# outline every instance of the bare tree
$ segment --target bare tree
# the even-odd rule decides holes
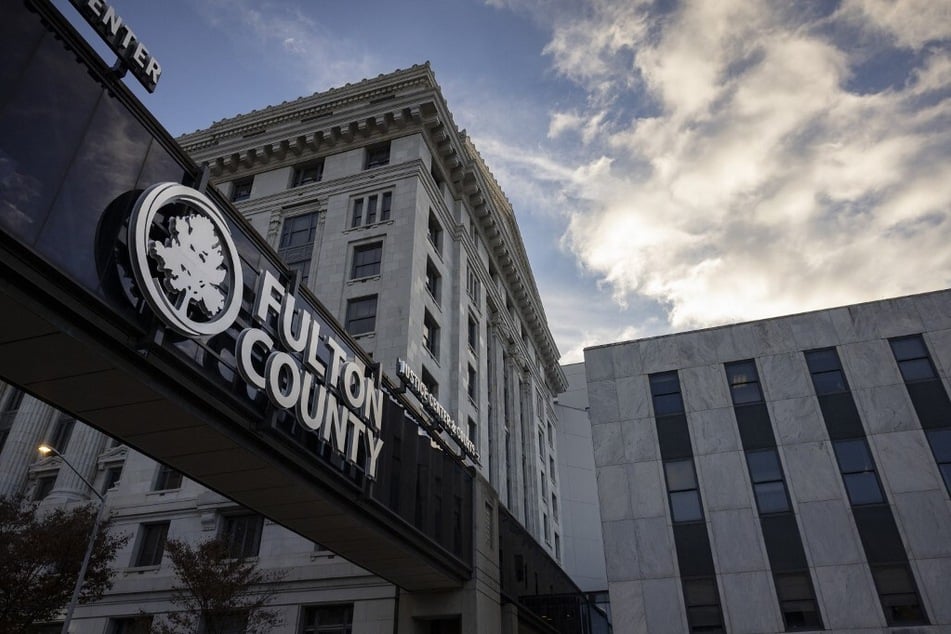
[[[52,621],[66,605],[74,588],[97,510],[89,505],[70,509],[60,508],[38,512],[35,503],[27,503],[20,497],[0,498],[0,632],[26,631],[32,623]],[[108,518],[101,524],[86,574],[80,600],[84,602],[98,599],[112,586],[112,572],[109,566],[118,551],[128,540],[128,536],[111,535]]]
[[[267,608],[274,595],[273,584],[283,578],[283,573],[260,570],[254,562],[231,557],[227,543],[220,539],[211,539],[192,546],[181,540],[168,540],[166,550],[179,581],[173,589],[173,601],[180,609],[164,616],[164,621],[153,625],[153,631],[163,634],[202,632],[206,634],[229,634],[236,632],[251,634],[268,632],[283,622],[278,612]]]

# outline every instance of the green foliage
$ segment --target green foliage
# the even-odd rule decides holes
[[[0,498],[0,632],[25,631],[31,623],[53,620],[69,601],[77,579],[97,510],[95,506],[88,506],[37,511],[36,504],[24,502],[20,497]],[[98,599],[112,586],[112,572],[109,567],[117,552],[128,541],[128,536],[116,536],[109,533],[109,520],[101,524],[87,571],[80,600],[85,602]]]
[[[283,578],[282,572],[262,572],[253,561],[231,558],[225,541],[212,538],[193,547],[184,541],[170,540],[166,543],[166,553],[179,580],[173,590],[173,602],[181,609],[164,616],[166,622],[154,625],[152,629],[160,634],[201,631],[207,634],[228,634],[238,632],[250,634],[268,632],[283,622],[278,611],[266,609],[274,595],[273,584]]]

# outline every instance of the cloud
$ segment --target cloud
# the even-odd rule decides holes
[[[896,3],[871,0],[844,2],[838,10],[817,13],[816,6],[699,0],[662,12],[652,3],[590,2],[577,16],[555,11],[548,21],[552,36],[545,50],[555,71],[588,91],[585,108],[550,111],[547,146],[492,158],[509,176],[554,188],[566,204],[567,228],[563,242],[586,272],[603,281],[618,305],[645,298],[666,307],[669,329],[700,327],[945,287],[951,280],[951,90],[951,24],[946,3]],[[860,91],[852,86],[870,86],[866,62],[908,66],[903,80],[884,88]],[[860,49],[844,33],[862,33]],[[536,166],[535,174],[517,170],[519,164]]]

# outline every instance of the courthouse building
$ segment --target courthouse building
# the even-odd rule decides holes
[[[511,205],[465,133],[456,127],[428,63],[221,121],[173,141],[46,0],[31,0],[5,15],[0,32],[12,51],[0,64],[6,95],[0,102],[0,161],[4,166],[0,221],[5,304],[13,313],[0,346],[0,495],[23,494],[47,507],[99,499],[57,456],[39,459],[35,447],[47,441],[105,496],[116,530],[132,537],[116,560],[115,586],[101,601],[78,608],[72,632],[126,632],[139,611],[159,616],[169,610],[173,576],[162,550],[165,538],[226,538],[237,556],[256,558],[259,568],[284,572],[273,604],[284,618],[283,632],[408,632],[573,631],[604,621],[560,567],[563,547],[555,396],[567,386]],[[173,293],[174,279],[157,268],[154,246],[137,273],[132,231],[125,237],[124,213],[140,214],[151,186],[160,181],[181,182],[223,212],[216,230],[237,245],[229,272],[233,327],[212,332],[211,310],[188,312],[210,335],[164,326],[151,294]],[[322,436],[311,434],[282,402],[294,385],[291,337],[266,313],[272,295],[275,316],[290,298],[306,311],[286,321],[319,323],[333,362],[382,395],[379,413],[360,422],[357,411],[331,436],[329,413]],[[382,536],[397,552],[369,546],[364,534]],[[325,390],[342,400],[352,386],[328,384]],[[286,365],[266,387],[272,357]],[[174,221],[160,228],[175,235]]]
[[[711,632],[753,633],[824,630],[835,632],[946,632],[951,630],[951,408],[948,397],[951,372],[951,290],[590,348],[584,354],[611,606],[616,633]]]

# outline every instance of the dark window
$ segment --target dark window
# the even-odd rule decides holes
[[[903,378],[905,382],[910,382],[933,379],[937,376],[931,361],[926,345],[920,335],[890,339],[890,344]]]
[[[345,328],[350,335],[357,335],[373,332],[375,328],[375,320],[377,309],[377,295],[362,297],[348,300],[346,313]]]
[[[804,353],[817,395],[840,393],[848,391],[848,385],[845,378],[838,355],[835,348],[824,349],[808,351]]]
[[[61,453],[65,453],[68,444],[75,425],[75,419],[70,416],[63,415],[59,418],[55,424],[54,428],[49,440],[49,445]]]
[[[927,430],[927,436],[937,463],[939,469],[943,478],[947,489],[951,492],[951,428],[946,429]]]
[[[301,284],[306,284],[308,280],[317,226],[317,212],[293,216],[289,216],[284,218],[279,246],[279,254],[291,271],[298,272]]]
[[[292,187],[296,187],[311,183],[321,181],[324,164],[323,159],[307,163],[295,167],[293,171],[292,182]]]
[[[468,438],[473,444],[477,445],[477,437],[478,435],[476,422],[470,418],[468,420]]]
[[[683,587],[688,624],[691,632],[723,632],[722,618],[716,582],[714,577],[705,578],[689,578],[683,580]]]
[[[760,514],[783,512],[790,510],[783,474],[778,455],[775,449],[767,449],[747,452],[746,456],[758,508]]]
[[[468,315],[467,330],[467,341],[469,349],[476,354],[478,353],[478,347],[479,335],[478,322],[471,314]]]
[[[684,411],[677,371],[672,371],[650,375],[650,387],[655,417],[680,413]]]
[[[358,227],[364,225],[370,225],[380,221],[384,221],[389,220],[390,216],[392,197],[392,192],[386,192],[382,194],[375,194],[355,199],[353,203],[350,226],[352,228]]]
[[[703,519],[703,514],[696,477],[692,460],[678,460],[664,463],[668,494],[670,502],[672,522],[680,522],[696,521]]]
[[[3,411],[4,414],[11,413],[15,413],[21,406],[24,394],[21,390],[12,387],[8,389],[9,395],[4,404]]]
[[[837,459],[852,506],[882,503],[884,499],[877,475],[874,462],[865,439],[837,440],[833,444]]]
[[[250,197],[253,183],[253,177],[247,177],[233,182],[231,198],[233,202],[243,201]]]
[[[304,607],[301,622],[300,634],[351,634],[353,611],[353,604],[310,606]]]
[[[390,160],[390,141],[366,147],[365,160],[364,169],[370,169],[375,167],[384,166],[388,164]]]
[[[158,467],[153,491],[159,491],[164,490],[177,489],[181,487],[183,476],[180,472],[164,464]]]
[[[480,302],[480,295],[481,285],[478,276],[470,265],[467,270],[467,293],[474,303],[478,306]]]
[[[763,402],[763,397],[755,363],[752,359],[725,364],[725,367],[734,406]]]
[[[426,282],[426,289],[436,302],[438,304],[441,298],[441,276],[435,265],[431,260],[427,260],[425,284]]]
[[[787,631],[796,630],[821,629],[822,623],[817,606],[811,580],[807,571],[779,574],[774,576],[780,607]]]
[[[382,241],[369,244],[354,246],[352,267],[351,274],[351,279],[361,278],[379,275],[380,273],[382,257]]]
[[[471,364],[467,368],[467,394],[470,400],[477,403],[478,397],[478,379],[476,370]]]
[[[919,599],[915,583],[910,570],[907,564],[886,566],[873,566],[871,570],[887,621],[889,626],[920,624],[928,623]]]
[[[441,225],[433,212],[430,210],[428,222],[428,231],[427,236],[437,253],[441,253],[442,251],[443,230]]]
[[[438,384],[432,375],[423,367],[421,376],[421,380],[429,393],[434,397],[438,397]]]
[[[132,617],[110,618],[107,630],[108,634],[149,634],[151,631],[153,616],[145,614]]]
[[[146,566],[156,566],[160,565],[164,551],[169,526],[169,522],[163,522],[159,523],[144,524],[140,526],[139,543],[133,565],[137,567]]]
[[[38,477],[34,488],[33,497],[33,501],[40,501],[46,498],[53,490],[57,478],[58,472],[54,472],[50,474]]]
[[[256,514],[244,514],[242,515],[231,515],[225,516],[220,538],[226,542],[230,556],[239,559],[258,556],[263,526],[263,516]]]
[[[123,467],[122,465],[109,466],[105,471],[101,493],[104,494],[111,489],[115,487],[119,484]]]
[[[438,358],[439,352],[439,345],[440,329],[438,324],[428,311],[425,310],[423,328],[423,342],[424,346],[434,357]]]

